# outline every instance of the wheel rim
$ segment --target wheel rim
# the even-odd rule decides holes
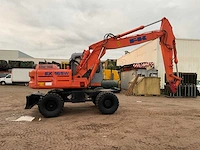
[[[111,108],[113,104],[112,100],[108,99],[104,100],[104,103],[103,104],[105,108]]]
[[[50,111],[54,111],[58,106],[56,102],[52,100],[51,100],[47,101],[47,103],[45,105],[46,110]]]
[[[3,85],[5,85],[5,82],[0,83]]]

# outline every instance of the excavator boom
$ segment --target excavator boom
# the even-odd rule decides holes
[[[105,35],[103,40],[93,44],[89,46],[89,50],[84,50],[80,59],[76,66],[71,66],[71,68],[64,70],[53,67],[47,71],[43,66],[37,66],[35,70],[30,73],[31,80],[29,83],[30,87],[35,88],[48,88],[50,89],[55,88],[70,89],[74,88],[76,89],[83,88],[87,88],[91,86],[99,86],[100,82],[96,83],[93,85],[91,83],[98,68],[100,63],[100,60],[104,55],[108,49],[116,49],[135,45],[147,42],[155,39],[160,37],[160,44],[164,63],[166,74],[167,81],[172,92],[175,93],[181,79],[173,74],[173,59],[176,66],[178,62],[175,41],[175,37],[172,30],[172,26],[166,18],[162,19],[149,25],[139,27],[118,35],[114,35],[110,33]],[[128,35],[130,34],[143,29],[157,22],[161,22],[161,26],[159,30],[156,30],[140,34],[132,35]]]
[[[81,76],[82,76],[91,68],[92,71],[89,78],[89,82],[91,81],[100,62],[100,58],[105,54],[107,49],[115,49],[139,44],[156,39],[156,38],[160,38],[160,42],[162,53],[165,68],[167,80],[169,84],[171,90],[174,94],[176,91],[176,89],[180,83],[181,78],[178,77],[173,74],[173,59],[176,66],[178,62],[176,51],[175,38],[175,37],[173,33],[172,27],[168,19],[164,18],[161,20],[153,23],[145,26],[141,26],[139,27],[124,33],[120,34],[116,36],[112,34],[107,34],[104,40],[101,41],[96,43],[89,46],[89,50],[85,50],[82,56],[82,59],[79,66],[77,68],[77,72],[76,77]],[[125,37],[124,36],[143,29],[148,26],[158,22],[159,22],[161,21],[161,25],[160,30],[157,30],[131,36]]]

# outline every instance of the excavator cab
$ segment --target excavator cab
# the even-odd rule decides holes
[[[82,53],[74,53],[70,56],[72,57],[69,59],[70,68],[72,71],[72,75],[76,75],[77,71],[77,69],[76,69],[80,62]]]

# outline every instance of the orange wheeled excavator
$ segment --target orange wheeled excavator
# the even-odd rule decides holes
[[[118,108],[119,102],[117,97],[111,89],[104,89],[102,85],[103,75],[102,66],[100,60],[105,54],[107,49],[115,49],[140,44],[160,37],[160,44],[166,73],[166,77],[168,84],[168,86],[172,93],[175,93],[177,88],[180,83],[181,78],[174,75],[173,70],[173,59],[177,69],[177,63],[178,63],[175,39],[170,23],[167,18],[162,18],[162,19],[153,23],[133,29],[127,32],[118,35],[114,35],[110,33],[105,35],[103,40],[93,44],[89,46],[89,50],[84,50],[83,53],[75,53],[71,55],[69,66],[65,69],[59,69],[56,65],[48,64],[38,64],[29,74],[30,78],[29,87],[36,89],[52,89],[45,94],[38,92],[39,93],[34,93],[26,97],[26,109],[30,109],[37,104],[40,112],[44,117],[55,117],[59,115],[63,109],[64,105],[64,102],[69,102],[76,103],[81,102],[92,101],[97,107],[101,113],[106,114],[113,114]],[[127,35],[159,22],[161,22],[160,30],[157,30],[135,35],[127,36]]]

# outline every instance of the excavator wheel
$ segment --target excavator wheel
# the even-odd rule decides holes
[[[38,104],[39,112],[45,117],[55,117],[59,116],[59,115],[62,111],[64,106],[64,102],[62,97],[58,94],[54,93],[47,93],[44,97],[39,100]]]
[[[101,92],[97,95],[96,100],[96,105],[99,110],[102,114],[112,114],[118,109],[119,103],[117,96],[111,92]]]
[[[92,97],[92,101],[95,106],[96,106],[96,98],[94,97]]]
[[[92,101],[95,106],[96,106],[96,98],[99,93],[96,93],[96,94],[92,96]],[[98,91],[104,88],[100,87],[96,87],[94,90],[97,92]]]

